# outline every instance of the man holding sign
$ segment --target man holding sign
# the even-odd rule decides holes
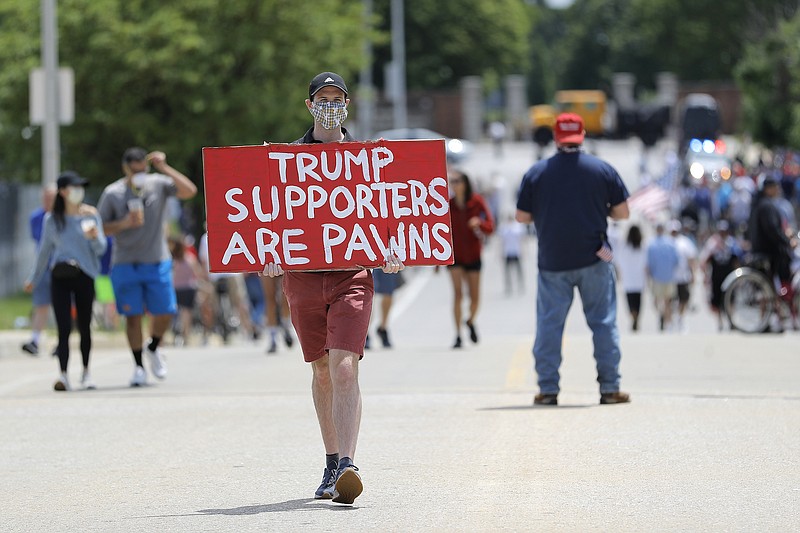
[[[351,504],[363,489],[358,469],[353,463],[361,417],[362,404],[358,380],[358,364],[363,355],[370,319],[374,291],[371,271],[363,268],[344,270],[316,271],[284,271],[279,263],[269,262],[262,273],[271,277],[283,275],[283,287],[289,303],[291,317],[307,362],[311,363],[313,373],[312,394],[326,452],[326,466],[321,484],[314,495],[319,499],[331,499],[339,503]],[[294,144],[328,143],[354,140],[342,125],[347,116],[348,92],[343,79],[335,73],[324,72],[311,79],[306,106],[314,118],[314,125]],[[382,271],[395,274],[405,266],[390,246]]]

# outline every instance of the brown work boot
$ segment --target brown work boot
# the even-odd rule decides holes
[[[557,406],[558,404],[557,394],[544,394],[540,393],[535,395],[533,403],[534,405],[549,406]]]
[[[600,404],[606,405],[609,404],[630,403],[630,395],[624,392],[616,391],[617,392],[601,393]]]

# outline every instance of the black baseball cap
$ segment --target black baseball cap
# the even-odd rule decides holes
[[[135,161],[144,161],[147,155],[147,151],[140,147],[131,147],[126,150],[123,155],[122,160],[123,163],[129,163]]]
[[[60,189],[64,188],[68,186],[86,186],[90,181],[80,176],[74,171],[69,170],[61,173],[57,179],[57,188]]]
[[[309,84],[309,99],[312,99],[314,95],[321,89],[328,86],[332,86],[342,90],[345,94],[345,98],[349,94],[345,82],[341,76],[333,72],[322,72],[314,77]]]

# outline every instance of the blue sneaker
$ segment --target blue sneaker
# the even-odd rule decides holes
[[[336,470],[325,468],[323,475],[322,481],[315,493],[314,499],[333,499],[335,490],[334,484],[336,479]]]

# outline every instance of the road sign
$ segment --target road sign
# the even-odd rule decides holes
[[[64,125],[71,125],[74,121],[74,72],[72,68],[64,67],[59,68],[58,84],[59,124]],[[30,71],[29,82],[30,86],[29,97],[29,113],[31,125],[43,125],[45,121],[45,73],[43,68],[37,68]]]

